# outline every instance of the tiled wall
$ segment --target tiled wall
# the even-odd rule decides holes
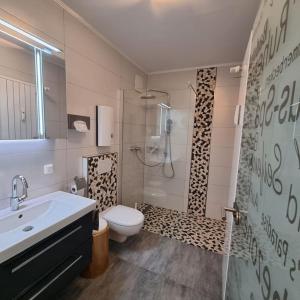
[[[208,217],[220,219],[222,216],[222,207],[227,206],[228,204],[232,166],[232,161],[234,145],[234,136],[235,132],[234,121],[234,117],[235,107],[238,103],[240,82],[240,78],[234,78],[240,75],[234,75],[229,72],[230,66],[220,67],[217,70],[217,79],[215,93],[213,119],[213,123],[211,147],[211,152],[209,172],[208,189],[206,212],[206,216]]]
[[[172,153],[175,171],[175,177],[170,179],[163,176],[160,167],[152,168],[145,167],[145,202],[162,207],[183,211],[187,211],[187,202],[189,182],[189,178],[191,151],[192,135],[193,119],[195,100],[195,96],[188,86],[188,80],[196,87],[196,70],[190,71],[173,72],[162,74],[150,75],[148,79],[148,87],[169,92],[170,96],[171,112],[171,118],[173,121],[173,125],[171,133]]]
[[[167,179],[159,176],[160,173],[145,167],[145,202],[160,206],[183,211],[187,210],[187,203],[190,169],[191,149],[193,120],[195,100],[194,94],[186,87],[189,80],[196,88],[196,70],[191,71],[183,71],[152,75],[148,79],[148,87],[165,90],[169,92],[171,97],[172,115],[175,125],[172,132],[172,144],[176,175],[174,179]],[[221,219],[222,207],[227,206],[229,195],[235,128],[233,122],[235,106],[238,102],[240,78],[236,78],[229,72],[230,66],[217,68],[217,79],[215,91],[212,138],[207,200],[206,207],[206,217]],[[148,187],[156,191],[152,196],[146,193]]]
[[[210,159],[211,141],[213,117],[214,99],[214,93],[216,84],[217,68],[202,68],[197,70],[197,94],[194,112],[193,133],[192,148],[190,172],[189,194],[188,199],[188,212],[197,215],[204,217],[206,213],[206,208],[207,196]]]
[[[120,145],[121,103],[119,95],[119,88],[134,88],[135,73],[145,77],[142,72],[96,35],[89,30],[51,0],[2,0],[0,13],[2,17],[9,16],[10,20],[17,22],[24,28],[54,43],[65,50],[67,90],[67,113],[89,115],[92,119],[90,132],[86,134],[77,133],[69,130],[67,139],[38,141],[0,141],[0,209],[8,206],[11,189],[11,180],[14,175],[21,174],[27,178],[30,186],[28,195],[32,197],[53,191],[66,189],[69,182],[75,175],[82,176],[82,167],[81,156],[90,155],[98,152],[115,151],[119,152]],[[115,125],[113,147],[100,149],[95,146],[95,108],[96,104],[108,105],[113,107],[115,112]],[[48,175],[43,175],[43,164],[54,163],[54,174]]]

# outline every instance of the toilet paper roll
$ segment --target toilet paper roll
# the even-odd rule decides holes
[[[77,195],[78,192],[77,187],[75,183],[72,183],[70,186],[70,192],[73,194]]]

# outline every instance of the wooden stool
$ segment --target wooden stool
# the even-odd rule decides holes
[[[91,263],[87,268],[81,275],[85,278],[94,278],[100,275],[107,269],[109,262],[109,230],[107,222],[103,219],[99,217],[99,230],[94,230],[93,233],[92,257]]]

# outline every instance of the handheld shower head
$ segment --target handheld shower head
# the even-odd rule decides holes
[[[171,134],[172,127],[173,123],[172,119],[167,119],[166,124],[166,132],[168,135]]]

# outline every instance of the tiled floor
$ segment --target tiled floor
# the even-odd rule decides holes
[[[56,299],[65,300],[99,300],[146,300],[150,299],[161,300],[217,300],[221,299],[222,290],[222,256],[182,242],[145,231],[141,231],[139,235],[130,238],[123,244],[112,242],[110,246],[111,260],[108,270],[101,276],[95,279],[87,279],[79,278],[72,282]]]
[[[139,208],[144,214],[145,218],[144,225],[144,229],[150,232],[159,234],[171,238],[214,252],[223,254],[224,250],[224,245],[225,229],[226,225],[224,221],[201,217],[186,213],[168,209],[156,207],[147,204],[143,204]]]

